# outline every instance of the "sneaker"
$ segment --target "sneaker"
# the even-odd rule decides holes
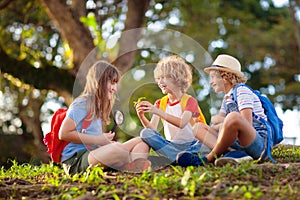
[[[139,158],[131,162],[124,165],[122,169],[124,171],[134,173],[142,173],[144,171],[148,170],[151,166],[151,162],[148,160],[143,158]]]
[[[197,154],[189,152],[180,152],[177,156],[176,161],[178,165],[183,167],[192,166],[203,166],[207,161],[206,157],[204,157],[200,158]]]
[[[227,163],[232,164],[238,164],[242,162],[246,162],[251,161],[254,159],[245,152],[243,151],[229,151],[229,152],[224,155],[224,156],[219,158],[215,160],[215,166],[223,166],[227,164]]]

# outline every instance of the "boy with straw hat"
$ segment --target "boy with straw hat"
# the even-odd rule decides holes
[[[234,101],[233,94],[234,87],[241,83],[246,83],[247,79],[241,70],[241,64],[237,59],[229,55],[222,54],[217,57],[210,67],[205,68],[204,71],[208,73],[210,78],[210,84],[216,93],[224,92],[225,93],[219,114],[216,116],[212,117],[212,127],[199,123],[195,130],[197,136],[201,135],[200,141],[213,149],[207,156],[200,158],[198,155],[187,152],[183,152],[177,156],[177,160],[178,164],[185,167],[190,165],[199,166],[215,161],[215,165],[220,166],[225,164],[228,162],[238,163],[242,161],[256,159],[266,159],[267,139],[267,126],[253,117],[252,113],[266,120],[267,120],[264,110],[258,96],[251,91],[247,86],[239,86],[237,89],[237,102]],[[226,153],[224,157],[215,159],[225,153]]]

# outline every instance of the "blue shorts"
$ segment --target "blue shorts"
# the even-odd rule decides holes
[[[234,149],[244,151],[254,159],[256,160],[258,159],[265,160],[267,157],[267,141],[268,143],[267,134],[267,129],[266,125],[255,119],[253,121],[253,125],[256,130],[256,136],[253,142],[249,145],[245,147],[244,147],[240,145],[238,140],[234,140],[236,141],[230,146]]]
[[[254,117],[252,118],[252,122],[253,126],[256,131],[256,136],[252,143],[249,145],[245,147],[240,145],[238,139],[236,139],[234,143],[230,146],[233,148],[240,151],[244,151],[254,159],[256,160],[259,159],[264,160],[267,158],[268,140],[268,135],[267,126],[263,123]],[[224,104],[225,109],[227,114],[233,111],[239,112],[237,103],[232,103],[228,105]]]
[[[167,140],[158,132],[154,130],[147,128],[146,128],[141,131],[140,136],[143,141],[148,144],[148,146],[152,148],[156,153],[169,159],[171,163],[175,161],[176,159],[177,154],[183,151],[186,151],[194,153],[200,153],[204,156],[211,151],[210,150],[207,146],[206,146],[196,139],[195,139],[191,142],[172,142]]]

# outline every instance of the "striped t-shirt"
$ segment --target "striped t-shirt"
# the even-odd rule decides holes
[[[267,120],[267,116],[265,115],[264,110],[258,96],[252,92],[249,88],[245,86],[242,86],[237,88],[237,97],[238,107],[239,111],[246,108],[251,108],[252,110],[255,114],[256,115],[266,120]],[[225,96],[225,97],[228,96],[234,101],[233,96],[233,90],[232,88]],[[224,106],[225,102],[225,98],[224,97],[223,102],[220,111],[221,112],[225,114],[226,114],[226,112]]]

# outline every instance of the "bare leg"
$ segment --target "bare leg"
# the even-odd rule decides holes
[[[89,164],[93,166],[98,164],[102,164],[103,166],[110,167],[119,167],[125,164],[126,163],[130,162],[130,158],[128,150],[125,149],[121,143],[115,142],[116,143],[109,144],[98,148],[94,150],[89,153],[88,160]]]
[[[212,149],[215,145],[217,142],[217,136],[218,134],[216,130],[205,124],[201,123],[198,123],[194,125],[193,130],[195,137],[200,141],[207,146]]]
[[[219,156],[224,153],[225,153],[228,148],[237,138],[242,146],[247,146],[252,143],[255,138],[256,135],[256,131],[253,127],[246,119],[242,117],[240,113],[236,112],[232,112],[227,115],[224,121],[222,128],[218,137],[217,142],[213,149],[207,156],[207,160],[208,162],[212,162],[215,158],[215,156]]]
[[[143,142],[141,138],[140,137],[136,137],[134,138],[133,138],[123,143],[123,147],[129,151],[133,151],[131,150],[139,143]]]
[[[148,170],[151,165],[151,163],[148,159],[147,161],[149,154],[149,147],[145,142],[144,143],[140,137],[136,137],[124,143],[123,144],[123,145],[126,149],[130,151],[130,163],[126,164],[122,167],[122,170],[130,172],[135,172],[139,173],[143,171]]]
[[[130,151],[131,161],[135,160],[139,158],[142,158],[147,159],[149,154],[149,150],[150,150],[149,146],[144,142],[142,140],[140,137],[136,137],[124,143],[123,144],[125,148],[129,151]]]

